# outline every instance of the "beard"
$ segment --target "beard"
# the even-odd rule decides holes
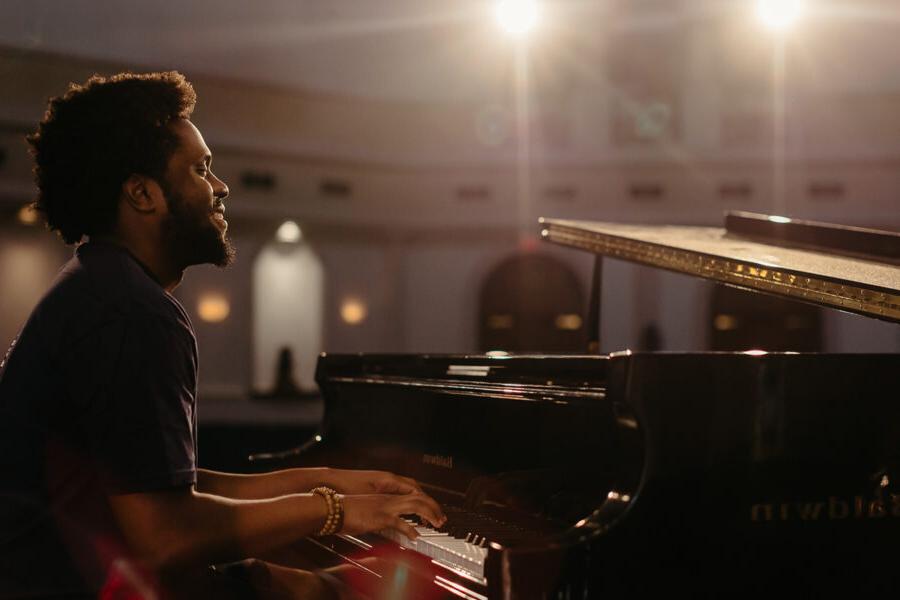
[[[162,184],[162,188],[165,195],[169,213],[163,228],[165,241],[174,260],[183,268],[193,265],[210,264],[220,267],[228,266],[234,261],[235,250],[228,236],[211,222],[211,211],[201,213],[192,209],[180,194],[173,192],[168,185]]]

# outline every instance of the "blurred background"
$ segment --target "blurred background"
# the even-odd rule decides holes
[[[721,225],[723,210],[736,209],[900,230],[900,5],[894,0],[583,0],[528,2],[473,0],[270,0],[255,3],[235,0],[4,0],[0,7],[0,346],[9,344],[71,250],[44,229],[26,206],[35,196],[24,136],[35,129],[49,98],[95,73],[177,69],[194,83],[199,99],[194,119],[214,154],[214,169],[232,190],[226,208],[238,259],[231,268],[193,267],[177,292],[197,328],[201,359],[201,464],[236,468],[248,451],[291,447],[309,435],[322,413],[314,381],[315,358],[321,351],[390,353],[583,352],[587,337],[583,320],[590,284],[591,256],[538,241],[539,216],[624,222]],[[601,350],[797,350],[831,352],[900,352],[900,327],[850,315],[748,294],[670,273],[608,261],[604,274]]]

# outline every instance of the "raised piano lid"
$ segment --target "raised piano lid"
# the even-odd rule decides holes
[[[895,258],[900,250],[900,234],[805,222],[793,225],[791,233],[799,233],[797,244],[784,237],[784,231],[775,231],[771,240],[761,241],[758,227],[752,229],[754,236],[747,237],[738,226],[731,231],[724,228],[688,226],[633,225],[616,223],[549,219],[541,218],[541,236],[547,240],[610,257],[696,276],[741,288],[795,299],[893,322],[900,323],[900,267]],[[837,232],[852,232],[854,240],[840,239],[852,245],[839,244],[833,248],[814,248],[807,244],[809,228]],[[872,246],[882,249],[878,255],[853,252],[855,244],[867,236],[877,242]],[[772,226],[791,225],[791,219],[763,216]],[[737,215],[747,224],[760,220],[758,215]]]

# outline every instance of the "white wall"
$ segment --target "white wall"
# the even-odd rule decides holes
[[[407,255],[404,288],[406,316],[406,346],[408,351],[423,353],[461,353],[472,352],[477,348],[479,311],[478,295],[485,276],[493,266],[512,251],[511,245],[502,241],[495,242],[486,241],[463,244],[446,241],[433,244],[419,243],[413,245]]]
[[[288,348],[292,351],[295,381],[304,391],[316,390],[314,378],[316,361],[323,348],[323,325],[325,292],[323,267],[320,259],[308,244],[269,243],[257,256],[253,265],[253,307],[252,311],[253,329],[253,388],[260,391],[270,391],[275,383],[275,371],[281,349]]]

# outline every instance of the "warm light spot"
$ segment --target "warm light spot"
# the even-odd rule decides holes
[[[768,28],[774,31],[784,31],[794,25],[803,12],[804,6],[804,0],[757,0],[757,15],[761,22]]]
[[[767,352],[763,350],[759,349],[751,349],[753,350],[748,350],[744,352],[744,354],[752,356],[762,356],[767,355]]]
[[[487,327],[490,329],[511,329],[514,324],[514,319],[512,315],[508,314],[496,314],[492,315],[489,315],[487,319]]]
[[[769,216],[768,219],[771,222],[783,224],[791,223],[791,219],[787,217],[779,216]]]
[[[582,319],[580,315],[576,314],[560,314],[556,316],[555,325],[557,329],[574,331],[572,330],[579,330],[582,325]]]
[[[532,29],[536,23],[538,15],[537,1],[532,0],[501,0],[497,3],[495,13],[499,24],[506,32],[516,35],[521,35],[526,33]]]
[[[486,352],[486,356],[493,358],[505,358],[511,356],[507,351],[499,350],[491,350]]]
[[[315,435],[315,441],[320,442],[321,442],[323,438],[322,437],[321,435]]]
[[[208,293],[201,296],[198,302],[197,309],[198,314],[201,319],[206,322],[216,323],[224,321],[228,316],[230,312],[230,305],[227,298],[223,295],[219,293]]]
[[[362,300],[355,298],[346,298],[343,302],[340,308],[340,314],[343,321],[350,325],[356,325],[361,323],[367,318],[367,306]]]
[[[23,205],[17,213],[17,218],[20,223],[27,226],[31,226],[37,224],[39,220],[39,214],[34,210],[30,204]]]
[[[715,316],[714,321],[714,326],[717,331],[730,331],[738,328],[738,320],[735,316],[726,314],[720,314]]]
[[[298,243],[302,238],[302,231],[296,222],[292,221],[286,221],[280,225],[276,233],[276,238],[279,242],[290,243]]]

